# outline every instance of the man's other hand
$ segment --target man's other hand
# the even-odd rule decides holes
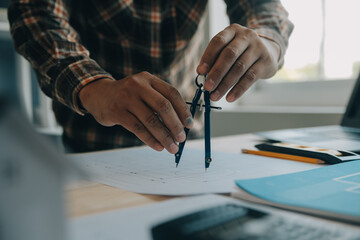
[[[255,81],[261,78],[268,78],[273,76],[278,69],[278,60],[280,52],[280,48],[274,41],[261,37],[254,31],[238,24],[232,24],[216,35],[210,42],[207,47],[197,68],[197,72],[202,75],[207,74],[207,79],[204,86],[205,89],[211,92],[211,101],[218,101],[230,90],[226,97],[227,102],[232,102],[239,98]]]
[[[142,72],[117,81],[107,78],[98,80],[91,83],[82,88],[79,94],[79,98],[84,108],[102,125],[107,126],[120,125],[132,132],[147,145],[158,151],[165,149],[174,155],[178,150],[177,142],[182,142],[186,139],[184,127],[190,128],[192,124],[192,118],[189,108],[178,91],[172,86],[153,75],[147,72]]]

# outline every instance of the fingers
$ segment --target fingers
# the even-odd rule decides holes
[[[211,95],[210,97],[212,101],[218,101],[231,89],[226,99],[231,102],[235,100],[244,93],[246,89],[253,84],[253,82],[260,78],[267,78],[273,76],[277,70],[277,66],[276,62],[279,55],[279,49],[277,49],[277,45],[269,40],[260,38],[255,31],[236,24],[232,24],[218,34],[211,40],[202,57],[197,70],[199,74],[207,74],[207,78],[204,86],[205,90],[210,91]],[[256,64],[255,68],[252,67]]]
[[[259,77],[258,76],[262,74],[262,68],[263,64],[262,61],[258,61],[252,66],[251,66],[234,87],[231,90],[228,94],[227,93],[226,99],[228,102],[232,102],[236,100],[243,95],[246,91],[255,81],[259,79]]]
[[[168,109],[164,105],[168,104],[161,101],[158,104],[152,105],[156,108],[160,108],[158,112],[166,124],[167,125],[173,125],[172,121],[178,124],[178,118],[183,126],[180,127],[184,127],[191,128],[193,124],[192,117],[190,110],[188,106],[176,88],[175,88],[161,80],[156,81],[152,82],[152,86],[164,97],[169,101],[170,105],[174,111],[169,111],[171,112],[165,111]],[[153,102],[150,98],[148,101]],[[181,142],[183,141],[178,141]]]
[[[168,152],[173,154],[178,151],[178,147],[174,139],[172,134],[165,125],[156,113],[144,103],[137,103],[135,107],[129,109],[130,112],[137,117],[147,130],[153,137],[157,141],[164,147],[165,147]],[[182,140],[183,142],[185,139],[185,132]],[[183,127],[179,129],[183,132]],[[182,125],[179,121],[179,125],[182,126]],[[169,111],[171,110],[166,110]]]
[[[160,151],[165,147],[167,151],[173,154],[178,151],[177,142],[183,142],[186,137],[184,127],[191,127],[192,123],[192,118],[189,108],[177,90],[165,82],[147,72],[143,72],[125,78],[119,81],[98,81],[98,84],[94,83],[90,89],[92,92],[85,92],[85,97],[89,96],[93,104],[87,104],[88,110],[101,125],[110,126],[117,124],[121,125],[136,135],[145,143],[154,149]],[[100,85],[103,91],[98,91]]]
[[[159,93],[155,91],[151,96],[148,95],[144,95],[144,101],[151,109],[151,110],[157,114],[155,117],[159,119],[159,122],[163,125],[165,125],[168,130],[177,142],[183,142],[186,138],[184,130],[184,126],[180,120],[171,102],[166,98]]]
[[[181,142],[185,141],[186,137],[184,129],[184,126],[191,127],[192,123],[192,119],[190,111],[188,107],[178,91],[176,89],[165,82],[150,74],[144,73],[148,83],[141,86],[137,86],[137,92],[142,94],[139,95],[140,104],[137,100],[128,107],[129,111],[134,114],[155,139],[171,153],[175,153],[179,150],[176,142]]]
[[[210,54],[204,55],[204,59],[209,59],[209,62],[213,63],[208,73],[207,80],[204,86],[205,89],[211,92],[215,90],[220,84],[224,84],[221,89],[227,88],[225,92],[230,89],[233,85],[235,80],[231,81],[227,80],[227,82],[222,82],[224,78],[231,70],[234,64],[241,55],[242,57],[241,61],[235,66],[235,70],[240,70],[244,73],[247,69],[246,67],[251,66],[256,59],[260,57],[261,53],[256,47],[256,40],[260,41],[257,36],[255,32],[249,29],[242,27],[239,25],[231,25],[231,26],[222,31],[219,35],[232,36],[232,37],[221,50],[216,56]],[[212,100],[220,99],[219,94],[219,92],[212,95]],[[206,57],[208,56],[215,57],[215,59],[210,59]],[[209,48],[209,51],[213,51],[212,48]],[[214,41],[213,44],[217,44]],[[241,77],[240,75],[237,80]],[[252,51],[249,53],[248,51]],[[210,40],[213,41],[214,39]]]
[[[235,36],[235,32],[234,30],[230,28],[226,28],[226,29],[219,33],[214,37],[212,38],[207,47],[200,61],[200,63],[198,67],[197,68],[197,72],[202,75],[203,75],[207,74],[213,65],[216,60],[218,56],[221,52],[226,46]]]
[[[164,149],[163,145],[158,142],[147,129],[132,113],[128,112],[122,115],[126,115],[126,118],[125,118],[121,121],[121,125],[125,127],[128,130],[136,135],[139,139],[152,148],[157,151],[161,151]]]
[[[207,79],[204,86],[205,89],[211,92],[218,86],[221,81],[230,70],[238,58],[246,51],[249,46],[249,42],[242,41],[239,39],[234,39],[224,48],[223,48],[221,52],[213,64],[208,74]]]
[[[229,69],[225,69],[226,73],[225,77],[221,78],[222,80],[218,85],[216,89],[212,92],[210,97],[212,101],[217,101],[223,97],[229,89],[231,89],[234,85],[238,83],[238,82],[246,72],[258,59],[258,54],[254,48],[255,47],[249,47],[238,59],[237,58]]]

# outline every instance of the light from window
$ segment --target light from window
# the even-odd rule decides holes
[[[289,13],[289,17],[295,26],[294,30],[290,38],[289,45],[285,58],[285,63],[283,67],[270,81],[330,80],[335,79],[352,79],[356,78],[360,70],[360,32],[359,28],[360,20],[360,13],[359,15],[360,4],[360,0],[303,0],[299,1],[289,0],[282,0],[282,3]]]

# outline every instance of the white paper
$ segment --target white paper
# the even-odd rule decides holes
[[[165,151],[161,152],[157,152],[147,147],[140,147],[127,150],[115,150],[92,153],[72,155],[74,161],[90,173],[93,181],[119,188],[139,193],[166,195],[183,195],[213,193],[229,193],[233,191],[235,187],[234,180],[270,176],[312,169],[321,166],[318,165],[278,159],[265,157],[242,154],[215,152],[212,153],[212,162],[207,172],[205,172],[204,157],[204,150],[185,148],[179,166],[175,168],[174,156]]]

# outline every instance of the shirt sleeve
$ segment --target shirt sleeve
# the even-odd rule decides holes
[[[279,0],[225,0],[227,7],[227,13],[231,23],[237,23],[252,29],[257,32],[259,36],[266,38],[273,41],[278,44],[280,48],[279,67],[283,66],[284,57],[288,44],[289,38],[294,26],[288,19],[288,12],[284,8]]]
[[[85,114],[79,105],[78,98],[78,94],[82,87],[91,82],[104,77],[111,77],[111,75],[105,71],[93,60],[89,57],[89,52],[84,46],[79,43],[79,37],[77,33],[69,24],[69,19],[68,10],[62,0],[39,0],[35,1],[27,0],[13,0],[9,6],[8,11],[11,33],[17,51],[26,58],[37,72],[39,84],[43,92],[54,100],[62,103],[80,114]]]

